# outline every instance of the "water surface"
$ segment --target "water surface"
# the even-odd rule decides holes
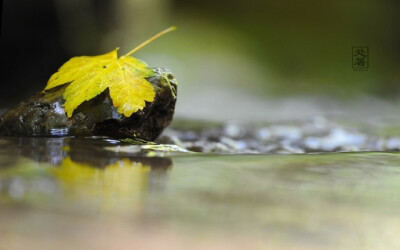
[[[263,249],[269,248],[326,249],[339,247],[365,249],[394,249],[400,247],[400,242],[397,237],[400,232],[400,155],[396,153],[349,153],[282,155],[225,155],[176,152],[174,148],[156,148],[135,146],[105,137],[79,138],[22,138],[2,137],[0,141],[0,243],[0,249],[69,249],[73,248],[96,249]]]

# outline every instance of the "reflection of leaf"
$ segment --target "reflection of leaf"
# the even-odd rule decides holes
[[[122,206],[121,202],[135,203],[140,197],[143,191],[147,189],[148,183],[148,176],[151,168],[138,162],[133,162],[128,159],[122,159],[102,169],[85,164],[72,161],[70,157],[66,157],[60,166],[50,170],[55,175],[62,185],[66,193],[80,200],[87,200],[95,206],[98,200],[106,207]]]
[[[155,95],[154,86],[144,78],[151,77],[154,73],[144,62],[130,56],[133,53],[153,40],[176,28],[172,27],[151,38],[134,49],[127,54],[118,58],[116,49],[106,54],[98,56],[87,56],[73,57],[68,61],[55,73],[51,76],[45,89],[46,90],[71,82],[71,83],[65,90],[63,96],[65,100],[65,111],[70,118],[74,111],[80,104],[97,96],[108,88],[113,104],[118,110],[118,112],[128,117],[139,110],[143,109],[147,102],[153,102]]]
[[[150,166],[143,165],[138,162],[132,162],[128,159],[123,159],[118,161],[111,165],[109,165],[103,169],[98,168],[85,164],[72,161],[69,156],[63,160],[63,161],[60,167],[58,167],[53,170],[55,175],[65,183],[78,183],[86,185],[88,188],[95,187],[99,192],[108,190],[109,189],[115,191],[117,189],[122,190],[131,189],[133,184],[134,187],[142,186],[138,184],[148,179],[146,177],[150,170]]]

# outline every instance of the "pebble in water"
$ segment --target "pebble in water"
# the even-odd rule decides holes
[[[257,138],[262,141],[265,141],[271,139],[272,134],[270,130],[271,129],[266,128],[262,128],[258,130],[257,129],[256,138]]]
[[[279,125],[275,125],[270,128],[272,132],[273,137],[286,139],[295,140],[299,139],[302,137],[302,133],[299,128],[292,126]]]
[[[247,146],[245,142],[241,141],[237,141],[231,138],[226,137],[222,137],[220,140],[220,142],[224,144],[233,149],[238,151],[247,149]]]
[[[381,138],[376,138],[378,139],[372,140],[370,141],[369,146],[372,150],[373,151],[383,151],[387,148],[385,146],[386,142],[385,139]]]
[[[396,150],[396,151],[400,150],[400,138],[389,138],[386,143],[386,148],[389,150]]]
[[[167,129],[158,142],[163,143],[168,142],[183,146],[187,149],[199,152],[238,153],[297,153],[320,152],[373,151],[396,150],[400,150],[400,138],[387,138],[372,136],[354,130],[350,130],[327,120],[323,117],[317,117],[310,120],[293,122],[279,122],[268,125],[259,126],[246,124],[226,124],[222,126],[206,127],[195,131],[176,128],[177,129]]]
[[[365,135],[357,133],[352,133],[345,130],[341,128],[336,128],[332,130],[328,136],[320,138],[319,141],[319,147],[317,148],[320,148],[324,151],[333,151],[336,149],[340,150],[340,148],[352,146],[353,151],[365,144],[366,142],[367,137]]]
[[[321,144],[320,139],[321,138],[313,137],[306,137],[304,141],[304,146],[305,144],[306,148],[310,149],[315,150],[319,149]]]
[[[246,131],[245,130],[244,128],[238,125],[234,124],[228,124],[224,127],[223,131],[226,136],[234,138],[239,138],[244,136]]]

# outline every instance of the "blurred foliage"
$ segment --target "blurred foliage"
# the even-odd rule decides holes
[[[120,0],[116,1],[106,0],[44,0],[39,4],[27,1],[17,0],[4,2],[1,41],[1,77],[2,87],[0,104],[12,103],[42,88],[50,75],[67,59],[73,56],[100,54],[119,46],[129,49],[160,29],[176,24],[180,29],[173,38],[158,41],[137,54],[153,65],[170,67],[184,84],[182,91],[186,93],[185,86],[230,87],[249,90],[258,95],[328,95],[346,97],[361,94],[369,94],[387,97],[399,96],[400,36],[399,32],[400,19],[396,12],[399,8],[400,2],[392,0],[338,1],[298,0],[288,2],[253,0],[248,1],[174,0]],[[370,46],[370,67],[368,71],[360,72],[353,71],[351,48],[360,45]],[[28,59],[21,63],[19,58],[24,55]],[[26,91],[21,94],[21,87]]]
[[[208,20],[223,29],[227,27],[234,27],[241,37],[246,37],[248,42],[245,46],[248,54],[257,59],[257,63],[264,66],[274,75],[272,89],[282,94],[293,93],[318,93],[346,95],[348,93],[367,92],[375,94],[397,95],[399,90],[398,83],[400,79],[398,71],[399,65],[399,35],[397,31],[400,25],[400,21],[396,12],[399,3],[395,1],[377,1],[373,0],[363,1],[320,1],[316,0],[283,2],[279,1],[220,1],[216,2],[207,1],[179,1],[176,5],[180,9],[179,13],[196,13],[197,17]],[[371,66],[368,72],[353,72],[351,65],[351,48],[358,45],[365,45],[370,47]]]

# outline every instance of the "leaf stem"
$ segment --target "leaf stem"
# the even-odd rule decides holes
[[[176,26],[172,26],[162,31],[150,38],[133,49],[123,56],[129,56],[137,51],[151,42],[156,39],[164,35],[169,32],[174,31],[176,28]]]

